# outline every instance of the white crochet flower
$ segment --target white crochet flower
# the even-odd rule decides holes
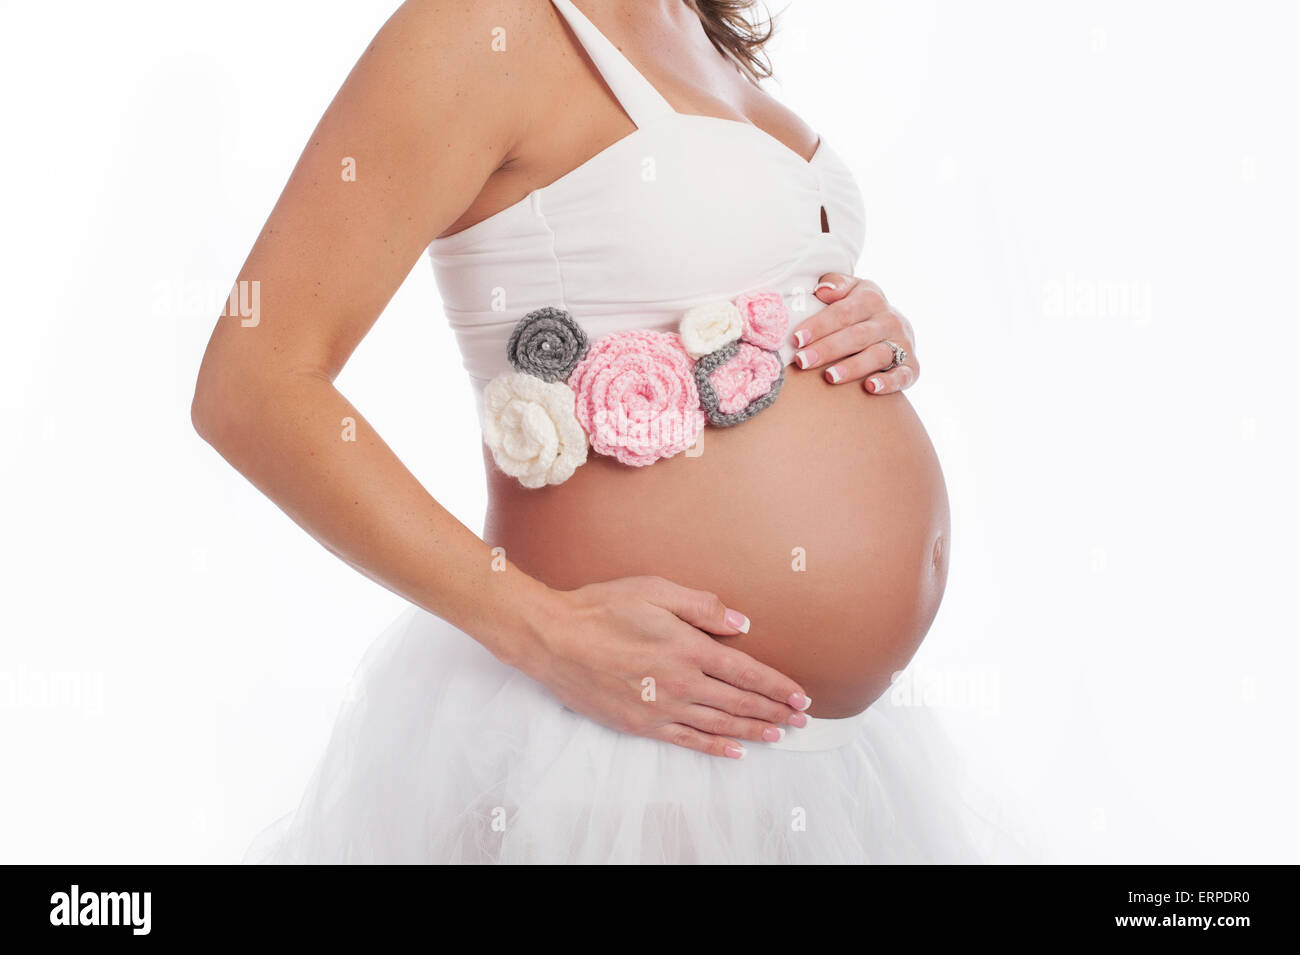
[[[587,438],[575,415],[575,395],[564,382],[547,382],[527,374],[509,373],[492,380],[484,391],[484,438],[499,468],[527,488],[538,488],[548,484],[558,484],[568,479],[587,458]]]
[[[743,328],[743,318],[738,308],[731,301],[719,300],[694,307],[685,313],[680,324],[680,336],[687,352],[692,358],[699,359],[740,338]]]

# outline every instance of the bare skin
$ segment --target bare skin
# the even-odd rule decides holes
[[[832,717],[861,707],[886,670],[910,655],[937,601],[942,575],[923,565],[915,583],[896,582],[889,593],[872,591],[886,566],[905,566],[946,531],[941,478],[919,424],[902,396],[872,397],[794,372],[780,403],[733,435],[709,437],[705,455],[634,472],[592,461],[569,484],[531,494],[494,479],[486,543],[437,505],[332,382],[432,239],[458,230],[517,201],[632,130],[548,0],[411,0],[396,13],[363,56],[321,120],[237,279],[261,284],[261,321],[253,328],[225,316],[217,324],[201,369],[192,414],[200,434],[322,544],[376,581],[472,635],[504,661],[539,679],[567,706],[609,726],[720,756],[739,756],[739,741],[770,738],[779,724],[801,725],[809,683],[827,696],[811,712]],[[754,122],[806,157],[816,136],[719,59],[688,9],[677,3],[631,3],[583,1],[581,5],[680,110]],[[648,516],[671,513],[710,531],[686,554],[678,530],[656,539],[588,540],[588,547],[547,551],[546,535],[524,529],[562,520],[585,487],[587,509],[634,490]],[[723,481],[730,467],[755,484],[731,489],[758,502],[725,533],[698,523],[699,489]],[[808,573],[776,572],[794,545],[809,548]],[[652,708],[641,701],[642,677],[655,674],[661,691]],[[504,542],[511,560],[507,573],[494,572],[491,546]],[[506,29],[510,55],[489,52],[494,29]],[[341,178],[339,165],[350,156],[359,172],[354,183]],[[731,607],[755,620],[746,637]],[[356,441],[341,441],[345,419],[355,422]],[[755,461],[769,462],[762,481],[751,475]],[[781,449],[796,451],[783,473]]]
[[[908,662],[932,621],[947,578],[942,542],[948,534],[946,495],[935,455],[909,403],[899,394],[867,402],[852,389],[833,389],[813,373],[792,374],[779,401],[740,428],[706,431],[699,457],[678,456],[635,471],[597,455],[563,485],[531,492],[494,471],[486,538],[503,546],[520,567],[554,587],[566,589],[594,580],[654,573],[707,589],[752,617],[750,633],[723,640],[797,679],[813,699],[812,715],[834,717],[859,713],[888,686],[890,675]]]

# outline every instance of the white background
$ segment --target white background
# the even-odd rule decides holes
[[[950,592],[913,672],[972,757],[1045,821],[1048,859],[1090,861],[1297,861],[1295,540],[1298,194],[1293,15],[1279,3],[793,1],[774,49],[781,95],[854,166],[869,208],[868,243],[858,272],[877,280],[917,326],[923,378],[910,393],[940,450],[954,507]],[[401,604],[324,552],[192,434],[187,412],[201,351],[231,283],[314,124],[392,3],[315,1],[6,4],[0,51],[5,319],[0,364],[5,431],[0,447],[0,862],[237,861],[255,831],[295,804],[356,662]],[[484,502],[475,418],[427,261],[421,261],[339,382],[438,498],[475,528]]]

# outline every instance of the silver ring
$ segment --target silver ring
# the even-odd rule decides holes
[[[883,343],[891,348],[893,355],[892,364],[883,370],[888,371],[905,363],[908,357],[908,351],[897,344],[886,339]]]

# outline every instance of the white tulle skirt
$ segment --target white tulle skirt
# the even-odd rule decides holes
[[[542,685],[502,663],[461,631],[413,607],[384,633],[363,659],[318,768],[299,807],[257,837],[243,861],[258,863],[700,863],[723,864],[946,863],[1018,860],[1019,848],[962,785],[956,759],[933,715],[923,707],[891,706],[886,696],[856,718],[811,721],[806,729],[790,728],[781,744],[747,742],[744,760],[721,759],[608,729],[562,707]]]

